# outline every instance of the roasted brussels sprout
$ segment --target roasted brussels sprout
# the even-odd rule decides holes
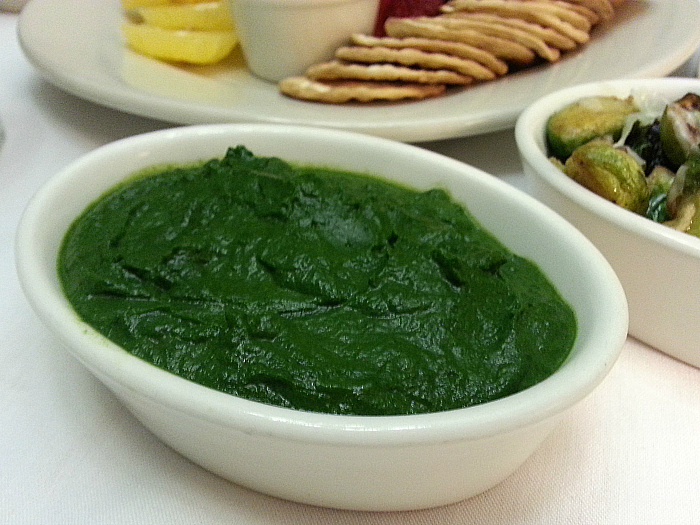
[[[675,168],[681,165],[687,160],[691,153],[700,153],[700,95],[689,93],[672,104],[668,104],[661,118],[660,127],[661,139],[664,151]]]
[[[689,93],[672,103],[641,97],[618,98],[601,96],[584,98],[555,113],[547,122],[546,139],[551,162],[567,175],[590,190],[622,207],[675,229],[700,237],[700,95]]]
[[[615,141],[619,138],[628,116],[638,111],[638,107],[631,96],[624,99],[611,96],[587,97],[567,106],[550,117],[547,123],[546,130],[547,143],[551,155],[563,161],[571,155],[576,148],[595,138],[610,137]]]
[[[565,173],[572,178],[595,193],[627,209],[640,214],[645,214],[648,207],[650,193],[643,169],[634,157],[622,149],[617,148],[609,141],[602,139],[595,139],[577,148],[565,163]]]

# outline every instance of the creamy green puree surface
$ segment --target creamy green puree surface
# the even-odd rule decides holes
[[[259,158],[240,145],[228,150],[224,158],[134,177],[95,202],[74,222],[63,242],[57,267],[66,295],[80,316],[104,335],[138,357],[194,382],[248,399],[306,411],[366,415],[414,414],[461,408],[514,394],[546,378],[562,364],[571,350],[577,327],[573,312],[534,264],[508,251],[442,190],[416,191],[360,174],[292,165],[275,158]]]

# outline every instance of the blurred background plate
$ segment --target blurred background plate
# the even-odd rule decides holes
[[[664,76],[672,72],[692,55],[700,43],[700,3],[696,0],[627,0],[611,24],[601,24],[594,30],[591,41],[579,51],[566,56],[557,64],[540,66],[426,101],[393,104],[351,105],[334,106],[289,99],[279,94],[276,85],[256,78],[248,72],[239,54],[221,64],[207,67],[178,67],[139,56],[125,48],[119,30],[121,15],[119,1],[87,0],[76,2],[61,0],[31,0],[21,12],[18,29],[20,43],[28,59],[47,80],[70,93],[97,103],[127,112],[180,124],[231,122],[264,122],[320,126],[361,132],[408,142],[417,142],[474,135],[513,127],[518,114],[537,98],[562,87],[597,80]]]
[[[25,4],[27,0],[0,0],[0,11],[19,12]]]

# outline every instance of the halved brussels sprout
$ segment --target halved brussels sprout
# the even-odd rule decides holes
[[[611,142],[603,139],[595,139],[577,148],[565,163],[565,173],[584,186],[602,197],[636,213],[643,214],[647,211],[650,196],[650,192],[643,169],[633,156],[622,149],[615,148]]]
[[[547,144],[551,155],[563,161],[571,155],[576,148],[595,138],[610,137],[615,141],[619,138],[628,116],[638,111],[638,107],[631,96],[623,99],[611,96],[595,96],[584,98],[565,107],[551,116],[547,122],[546,131]]]

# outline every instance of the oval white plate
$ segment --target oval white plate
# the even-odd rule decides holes
[[[596,28],[592,39],[585,47],[554,65],[541,66],[425,101],[393,104],[353,105],[336,106],[292,100],[279,94],[275,85],[253,77],[244,66],[241,57],[233,57],[224,64],[212,67],[182,68],[151,60],[131,52],[124,47],[119,30],[121,15],[119,2],[96,0],[30,0],[20,15],[18,31],[20,43],[27,57],[43,76],[62,89],[94,102],[131,113],[181,124],[229,122],[263,122],[321,126],[361,132],[408,142],[416,142],[473,135],[512,127],[519,113],[534,100],[556,89],[589,81],[628,77],[635,78],[663,76],[673,71],[692,55],[700,43],[700,3],[696,0],[628,0],[613,22]]]

